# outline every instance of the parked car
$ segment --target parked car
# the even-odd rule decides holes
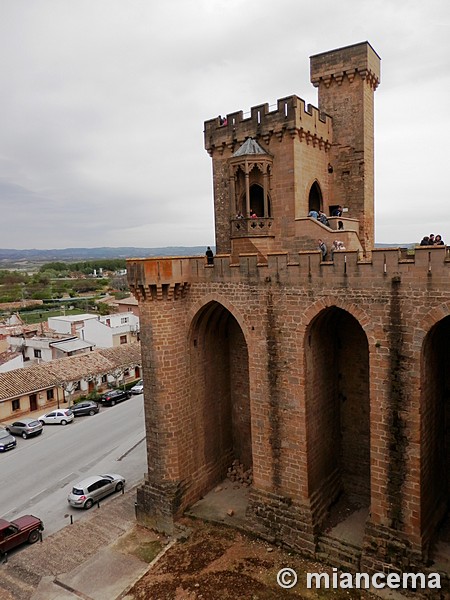
[[[43,424],[57,424],[66,425],[74,420],[74,415],[71,409],[57,409],[43,415],[39,417],[39,421]]]
[[[32,436],[36,435],[40,435],[43,431],[43,427],[42,423],[38,420],[30,418],[25,418],[14,422],[6,427],[9,432],[14,435],[21,435],[25,439]]]
[[[40,538],[40,532],[44,530],[44,524],[40,519],[32,515],[26,515],[11,521],[0,519],[0,554],[3,554],[21,544],[27,542],[31,544],[37,542]]]
[[[142,394],[144,389],[143,380],[139,380],[130,390],[131,394]]]
[[[125,485],[125,478],[117,474],[107,474],[103,475],[98,475],[89,477],[75,484],[68,496],[68,501],[71,506],[75,507],[88,509],[92,507],[94,503],[112,493],[121,491]]]
[[[97,403],[92,401],[83,401],[85,402],[80,402],[76,404],[71,407],[71,411],[73,412],[74,416],[89,415],[91,416],[99,412],[99,408]]]
[[[3,452],[11,449],[15,447],[16,445],[16,441],[14,437],[6,430],[8,429],[0,428],[0,452]]]
[[[125,390],[116,389],[114,390],[109,390],[100,397],[100,401],[102,405],[113,406],[117,403],[126,400],[131,396],[130,392]]]

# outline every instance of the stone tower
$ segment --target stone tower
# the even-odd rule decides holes
[[[311,83],[318,88],[318,99],[319,109],[333,118],[333,141],[330,153],[330,162],[333,166],[332,189],[334,196],[340,203],[349,208],[350,213],[358,219],[360,240],[365,249],[372,249],[374,245],[374,92],[380,81],[380,59],[369,43],[366,42],[312,56],[310,60]]]
[[[374,93],[379,81],[380,59],[368,42],[311,57],[311,81],[319,88],[319,108],[307,105],[297,95],[279,99],[275,110],[269,110],[268,103],[253,107],[248,117],[241,111],[228,114],[223,124],[218,118],[205,122],[205,146],[213,161],[214,203],[217,252],[237,254],[244,252],[255,252],[262,256],[275,251],[293,252],[316,248],[316,238],[322,238],[331,244],[337,229],[346,248],[370,252],[374,242],[374,121],[373,117]],[[317,221],[307,218],[311,209],[323,211],[329,218],[329,227],[319,227]],[[330,218],[338,204],[345,208],[344,219]],[[256,211],[257,220],[251,219],[250,210]],[[238,212],[245,218],[235,219]]]
[[[173,532],[178,518],[226,477],[227,471],[236,460],[253,473],[243,520],[247,528],[308,555],[361,572],[420,571],[437,560],[440,572],[450,573],[450,427],[450,253],[446,246],[417,247],[413,254],[397,248],[373,249],[373,93],[379,79],[379,58],[367,42],[311,57],[311,77],[319,92],[319,108],[308,106],[296,95],[280,99],[273,111],[266,103],[252,108],[249,117],[241,112],[229,113],[225,124],[217,118],[205,122],[205,145],[213,160],[217,251],[212,266],[203,257],[157,257],[127,260],[128,282],[140,306],[148,461],[148,474],[137,494],[137,518],[159,531]],[[347,249],[335,252],[332,260],[323,260],[316,244],[319,237],[329,243],[337,237]],[[318,208],[328,215],[328,226],[307,214]],[[349,209],[340,216],[329,216],[337,204]]]

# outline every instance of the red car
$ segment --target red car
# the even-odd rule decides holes
[[[8,521],[0,518],[0,555],[1,555],[21,544],[27,542],[31,544],[37,542],[40,538],[40,533],[44,528],[43,522],[38,518],[32,515],[25,515],[13,521]]]

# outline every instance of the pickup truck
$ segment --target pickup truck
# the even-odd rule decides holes
[[[27,542],[31,544],[37,542],[40,538],[40,533],[44,528],[43,522],[38,518],[32,515],[25,515],[12,521],[8,521],[4,519],[0,519],[0,555],[1,555],[21,544]]]

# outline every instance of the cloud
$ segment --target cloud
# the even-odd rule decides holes
[[[418,238],[422,212],[433,207],[444,236],[450,240],[450,220],[445,211],[445,133],[448,129],[449,45],[446,33],[449,9],[440,1],[399,3],[349,0],[345,5],[324,1],[306,3],[295,0],[168,0],[164,2],[105,0],[33,0],[4,1],[0,29],[2,134],[0,138],[0,206],[4,223],[14,215],[14,226],[2,227],[2,247],[19,247],[51,247],[121,245],[211,245],[214,237],[211,162],[203,147],[203,122],[217,115],[242,110],[292,94],[317,105],[316,91],[309,82],[309,55],[368,39],[382,58],[382,83],[376,94],[376,158],[377,240],[385,243]]]

